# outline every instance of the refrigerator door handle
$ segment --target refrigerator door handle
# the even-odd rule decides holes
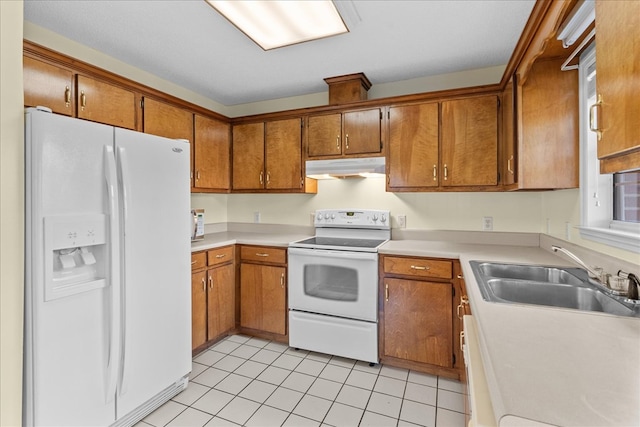
[[[120,317],[120,251],[119,243],[120,239],[120,222],[118,204],[118,195],[117,176],[114,152],[112,146],[104,146],[103,154],[109,213],[109,246],[110,250],[109,257],[109,270],[111,297],[111,304],[109,336],[109,352],[107,366],[107,385],[105,398],[107,403],[111,402],[115,398],[120,354],[120,334],[121,330]]]
[[[122,204],[122,211],[121,224],[123,237],[121,255],[121,268],[123,272],[126,270],[126,263],[124,253],[126,250],[126,231],[129,206],[129,193],[127,185],[128,180],[127,175],[127,157],[125,148],[118,146],[116,159],[118,168],[117,167],[120,195],[120,200]],[[127,285],[126,280],[126,275],[122,273],[120,302],[121,306],[121,327],[120,331],[121,335],[120,368],[118,379],[118,390],[120,395],[127,393],[126,370],[126,351],[127,347],[126,342],[127,338],[126,329],[126,289]]]

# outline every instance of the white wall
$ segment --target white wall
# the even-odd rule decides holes
[[[21,426],[22,379],[23,281],[24,226],[23,197],[24,156],[23,151],[24,121],[22,71],[22,39],[23,1],[0,1],[0,94],[0,183],[0,380],[0,426]]]

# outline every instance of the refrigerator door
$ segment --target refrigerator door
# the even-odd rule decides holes
[[[116,151],[121,189],[123,244],[122,275],[123,338],[121,371],[118,392],[117,416],[118,420],[134,411],[145,411],[139,407],[167,390],[191,371],[190,270],[190,154],[188,142],[168,139],[116,128]]]
[[[110,425],[115,419],[115,393],[109,393],[109,379],[114,360],[109,360],[110,351],[113,358],[111,285],[108,234],[113,224],[108,214],[104,152],[113,145],[113,128],[106,126],[29,109],[26,115],[25,139],[26,147],[26,216],[24,376],[24,425],[71,426]]]

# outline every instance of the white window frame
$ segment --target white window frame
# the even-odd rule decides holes
[[[589,105],[595,102],[595,92],[592,85],[590,94],[589,85],[589,75],[595,72],[595,43],[581,55],[579,71],[580,105],[580,183],[581,225],[578,227],[582,238],[633,252],[640,253],[640,224],[613,220],[613,178],[612,174],[600,175],[596,137],[594,133],[588,130],[589,122]]]

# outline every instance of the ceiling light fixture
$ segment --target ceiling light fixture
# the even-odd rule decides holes
[[[332,0],[300,1],[253,0],[241,1],[226,1],[204,0],[263,49],[267,50],[341,34],[349,31],[334,4]]]

